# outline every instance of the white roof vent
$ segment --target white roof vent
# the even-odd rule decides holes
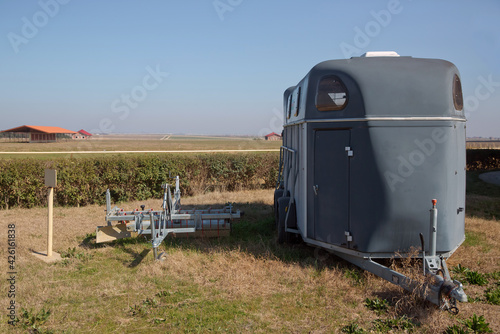
[[[361,57],[398,57],[400,56],[397,52],[393,51],[369,51],[360,56]]]

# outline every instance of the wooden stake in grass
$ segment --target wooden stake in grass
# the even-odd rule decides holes
[[[52,257],[53,254],[52,249],[53,241],[52,243],[53,237],[53,205],[54,189],[57,185],[57,171],[52,169],[45,169],[45,184],[48,188],[48,216],[47,249],[47,257]]]
[[[47,233],[47,250],[46,254],[39,252],[33,251],[33,255],[46,262],[52,262],[57,261],[61,259],[60,254],[52,251],[53,243],[53,205],[54,189],[57,185],[57,171],[52,169],[45,169],[45,184],[48,188],[48,210]]]

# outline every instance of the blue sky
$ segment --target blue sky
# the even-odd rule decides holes
[[[495,0],[471,1],[419,1],[403,0],[363,1],[292,0],[286,1],[238,0],[133,1],[121,0],[49,0],[31,1],[3,0],[0,4],[0,130],[22,125],[55,125],[69,129],[121,133],[170,133],[254,135],[280,131],[283,90],[300,80],[319,61],[357,56],[367,51],[394,50],[405,56],[446,59],[454,63],[461,73],[468,125],[468,136],[500,137],[500,2]]]

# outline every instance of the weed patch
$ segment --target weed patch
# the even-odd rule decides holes
[[[466,271],[465,274],[466,281],[470,284],[481,286],[488,284],[488,280],[486,279],[484,275],[476,271]]]
[[[19,316],[16,320],[17,325],[22,327],[25,330],[29,331],[31,333],[40,333],[40,334],[44,333],[48,334],[53,332],[52,331],[41,327],[48,319],[51,314],[51,311],[44,308],[37,312],[31,309],[26,309],[22,308]]]
[[[392,330],[403,330],[408,332],[412,332],[416,326],[410,319],[405,316],[396,317],[387,319],[376,319],[373,324],[373,328],[377,331],[381,332],[386,333]]]
[[[345,268],[344,276],[349,279],[350,279],[353,285],[360,285],[365,282],[364,276],[362,271],[356,268],[347,268],[346,270]]]
[[[374,299],[366,298],[365,301],[365,306],[371,310],[375,311],[378,314],[386,313],[388,309],[389,304],[387,300],[383,299],[381,300],[378,298]]]
[[[491,304],[494,305],[500,305],[500,287],[496,287],[498,288],[491,288],[487,290],[486,289],[485,295],[486,301]]]
[[[491,333],[492,331],[489,327],[489,323],[487,323],[485,319],[482,315],[478,317],[475,313],[470,319],[466,319],[464,322],[464,326],[469,329],[473,331],[475,333]]]
[[[75,247],[71,248],[69,248],[65,251],[62,251],[60,255],[63,258],[71,259],[75,259],[85,261],[92,259],[93,255],[89,253],[84,252],[83,250],[79,250]]]
[[[445,334],[468,334],[470,333],[467,329],[455,324],[456,325],[448,326],[446,329],[444,333]]]
[[[360,334],[365,333],[364,329],[359,326],[359,325],[355,323],[351,323],[351,324],[344,326],[341,330],[342,333],[353,334]]]

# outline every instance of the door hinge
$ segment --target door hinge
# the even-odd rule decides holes
[[[353,150],[351,150],[351,147],[345,147],[345,151],[347,152],[348,157],[352,157],[353,155]]]

